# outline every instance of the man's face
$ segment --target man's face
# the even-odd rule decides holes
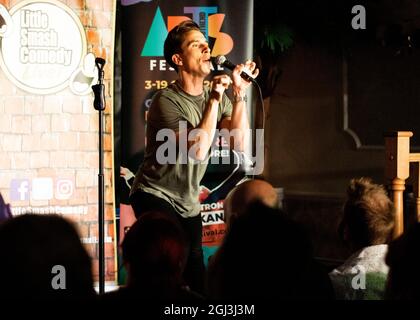
[[[192,30],[185,35],[184,41],[181,47],[182,51],[180,55],[182,58],[182,69],[191,74],[195,76],[200,76],[205,77],[211,72],[210,51],[207,41],[203,34],[197,30]]]

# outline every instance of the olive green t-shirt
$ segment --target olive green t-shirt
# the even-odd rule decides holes
[[[203,94],[198,96],[193,96],[187,93],[175,82],[171,84],[166,88],[159,91],[154,96],[148,113],[146,135],[147,141],[143,163],[138,170],[130,194],[140,191],[152,194],[169,202],[180,215],[186,218],[195,216],[200,213],[199,192],[199,185],[207,167],[207,160],[199,163],[186,155],[186,139],[181,139],[177,146],[170,141],[175,141],[175,133],[182,128],[194,128],[200,123],[206,103],[209,99],[210,87],[205,87]],[[230,117],[232,112],[232,105],[225,93],[219,106],[218,115],[218,122],[225,117]]]

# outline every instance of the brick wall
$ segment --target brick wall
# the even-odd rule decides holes
[[[93,237],[98,238],[98,154],[98,113],[93,107],[93,93],[82,96],[74,95],[68,87],[51,95],[36,95],[18,88],[9,81],[4,72],[0,68],[0,191],[6,201],[11,203],[12,207],[43,206],[80,206],[86,209],[86,214],[64,214],[68,218],[77,223],[80,234],[83,239],[93,241]],[[101,57],[106,60],[105,71],[106,102],[105,119],[104,150],[106,203],[105,210],[106,221],[105,226],[106,234],[112,242],[106,243],[106,281],[116,281],[115,237],[113,168],[113,103],[112,99],[114,19],[115,9],[115,0],[62,0],[80,19],[86,31],[87,52],[93,52],[96,57]],[[12,179],[30,179],[50,176],[54,179],[68,179],[73,182],[74,189],[71,199],[31,200],[11,201],[10,187]],[[93,258],[93,268],[95,279],[98,280],[98,245],[94,243],[86,243],[86,247]],[[0,0],[0,4],[10,10],[13,6],[22,1]]]

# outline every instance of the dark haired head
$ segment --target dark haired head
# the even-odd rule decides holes
[[[420,255],[419,251],[420,243],[420,223],[416,223],[405,231],[401,236],[390,243],[386,258],[386,262],[390,269],[389,270],[387,285],[385,295],[385,299],[400,300],[420,300],[420,278],[418,274],[418,271],[420,267]]]
[[[39,215],[27,214],[7,220],[0,225],[0,281],[2,288],[2,294],[10,297],[35,299],[50,298],[84,298],[95,295],[94,291],[90,257],[81,242],[77,231],[73,224],[58,215]],[[64,275],[65,283],[61,283],[65,288],[53,288],[52,283],[54,275]],[[56,265],[60,269],[53,269]]]
[[[161,213],[157,212],[149,212],[140,216],[139,220],[134,223],[125,236],[122,245],[122,254],[124,263],[128,266],[130,285],[159,283],[165,282],[174,285],[180,284],[182,275],[186,260],[186,251],[187,247],[184,235],[178,225]]]
[[[267,207],[259,201],[250,204],[246,212],[240,215],[233,221],[219,249],[216,253],[209,266],[208,289],[210,297],[220,299],[243,299],[258,298],[281,299],[320,299],[331,298],[333,295],[331,283],[326,273],[322,271],[313,258],[313,249],[311,241],[305,229],[299,224],[289,219],[281,209]]]
[[[201,31],[199,27],[193,20],[187,20],[182,22],[172,29],[168,34],[166,39],[164,43],[164,56],[168,64],[178,72],[178,67],[172,60],[172,55],[182,52],[181,47],[184,40],[186,34],[193,30]]]

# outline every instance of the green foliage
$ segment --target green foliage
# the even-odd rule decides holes
[[[285,51],[290,48],[293,44],[293,33],[291,29],[284,25],[280,24],[279,25],[269,26],[267,25],[263,27],[262,32],[260,37],[256,37],[260,40],[259,47],[260,50],[268,50],[273,54],[277,54]]]

